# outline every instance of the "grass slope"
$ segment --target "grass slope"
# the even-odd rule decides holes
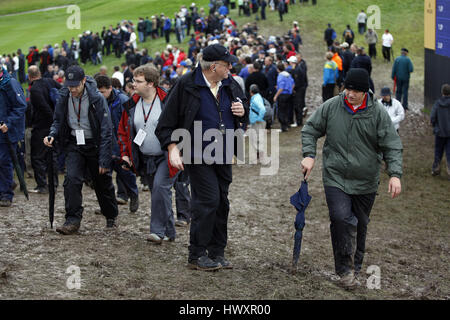
[[[361,8],[367,12],[367,8],[372,5],[377,5],[380,9],[380,28],[377,32],[380,38],[385,28],[389,28],[394,37],[394,52],[397,57],[402,46],[408,48],[415,67],[415,71],[412,76],[412,84],[418,84],[423,83],[424,54],[423,45],[423,2],[416,0],[391,1],[387,0],[320,0],[315,7],[310,4],[290,6],[289,12],[284,18],[283,22],[279,22],[278,13],[267,8],[267,20],[258,22],[259,31],[265,35],[280,35],[286,32],[294,20],[299,21],[302,36],[308,35],[308,39],[318,46],[322,46],[325,53],[325,45],[323,41],[323,32],[329,22],[335,29],[340,40],[343,31],[348,23],[354,29],[356,37],[355,44],[367,47],[363,37],[357,33],[356,17]],[[40,48],[45,44],[60,43],[63,38],[70,42],[71,37],[75,37],[84,30],[100,31],[102,27],[111,24],[115,24],[123,19],[130,19],[136,23],[139,16],[150,16],[154,14],[164,13],[171,16],[182,4],[190,5],[190,1],[184,0],[173,0],[162,2],[158,0],[96,0],[92,1],[79,0],[71,2],[80,6],[81,12],[81,30],[69,30],[66,26],[66,21],[69,16],[64,9],[6,17],[0,18],[0,53],[12,52],[20,48],[26,52],[29,46],[35,45]],[[52,6],[69,4],[60,0],[47,1],[38,0],[30,1],[20,0],[10,1],[0,0],[0,14],[43,8]],[[162,49],[165,45],[163,38],[137,45],[141,48],[146,46],[151,54]],[[110,56],[103,60],[112,75],[112,67],[123,61]],[[239,26],[254,19],[243,16],[237,17],[237,9],[231,11],[231,16],[237,20]],[[373,62],[375,67],[382,63],[381,39],[377,45],[379,59]],[[88,73],[95,73],[99,67],[88,64],[85,68]],[[202,6],[207,9],[208,0],[196,1],[198,7]],[[172,45],[176,42],[174,33],[171,37]],[[186,41],[182,46],[186,47]]]

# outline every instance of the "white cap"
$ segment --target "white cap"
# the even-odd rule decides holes
[[[287,59],[288,62],[297,63],[298,60],[297,59],[295,56],[291,56],[291,57]]]
[[[272,48],[267,51],[267,52],[271,54],[275,54],[276,53],[276,49],[274,48]]]
[[[346,42],[344,42],[339,46],[342,48],[348,48],[349,46],[350,45]]]
[[[169,44],[166,46],[166,50],[167,48],[168,50],[173,48],[171,44]]]

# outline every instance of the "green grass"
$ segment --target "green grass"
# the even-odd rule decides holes
[[[392,1],[388,0],[320,0],[317,6],[308,5],[304,6],[299,5],[291,6],[283,22],[279,22],[278,13],[267,10],[267,20],[258,22],[259,31],[266,35],[281,35],[287,32],[294,20],[299,21],[301,33],[304,39],[306,34],[315,45],[325,47],[323,40],[323,32],[326,27],[327,23],[331,23],[340,40],[343,31],[348,23],[352,27],[356,34],[355,43],[367,47],[363,37],[357,33],[356,16],[361,9],[367,10],[370,5],[377,5],[381,12],[381,27],[377,32],[380,38],[385,28],[389,28],[394,37],[394,52],[397,57],[401,47],[407,47],[415,67],[412,82],[423,82],[424,55],[423,42],[423,1],[413,0]],[[149,16],[162,13],[172,16],[182,4],[190,5],[191,1],[183,0],[162,1],[158,0],[96,0],[90,1],[79,0],[71,2],[80,6],[81,12],[81,30],[69,30],[66,26],[66,21],[69,16],[64,9],[6,17],[0,18],[0,53],[7,53],[15,51],[20,47],[25,53],[30,45],[35,45],[39,48],[46,44],[60,43],[64,39],[69,42],[72,37],[77,37],[83,30],[100,31],[102,27],[111,24],[115,24],[123,19],[129,19],[136,23],[139,16]],[[30,1],[20,0],[10,1],[0,0],[0,14],[22,11],[67,4],[66,1],[55,0],[51,1],[35,0]],[[163,38],[137,45],[141,48],[146,46],[151,54],[162,49],[165,45]],[[237,17],[237,10],[232,10],[231,15],[238,23],[239,28],[247,22],[253,21],[254,17]],[[104,64],[108,67],[111,74],[113,66],[119,64],[123,61],[109,56],[104,59]],[[86,70],[88,74],[96,73],[99,67],[88,64]],[[194,2],[207,9],[208,0],[199,0]],[[381,57],[381,39],[378,45],[378,56]],[[171,41],[175,44],[175,35],[171,35]],[[382,63],[381,58],[374,63]],[[186,42],[182,45],[186,48]]]

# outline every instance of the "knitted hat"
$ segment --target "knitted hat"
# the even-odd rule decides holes
[[[366,92],[369,90],[369,76],[368,72],[364,69],[360,68],[351,68],[348,72],[346,77],[344,83],[346,89],[351,89],[359,91]]]

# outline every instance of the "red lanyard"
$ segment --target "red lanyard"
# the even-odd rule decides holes
[[[144,126],[145,128],[148,119],[152,110],[153,106],[157,96],[157,94],[156,92],[152,102],[149,110],[146,116],[146,113],[145,115],[144,105],[144,101],[141,97],[142,101],[142,110],[144,117]]]
[[[79,99],[78,110],[78,114],[75,107],[75,102],[73,98],[74,97],[71,97],[74,111],[77,115],[78,124],[80,124],[81,107],[82,95]]]

